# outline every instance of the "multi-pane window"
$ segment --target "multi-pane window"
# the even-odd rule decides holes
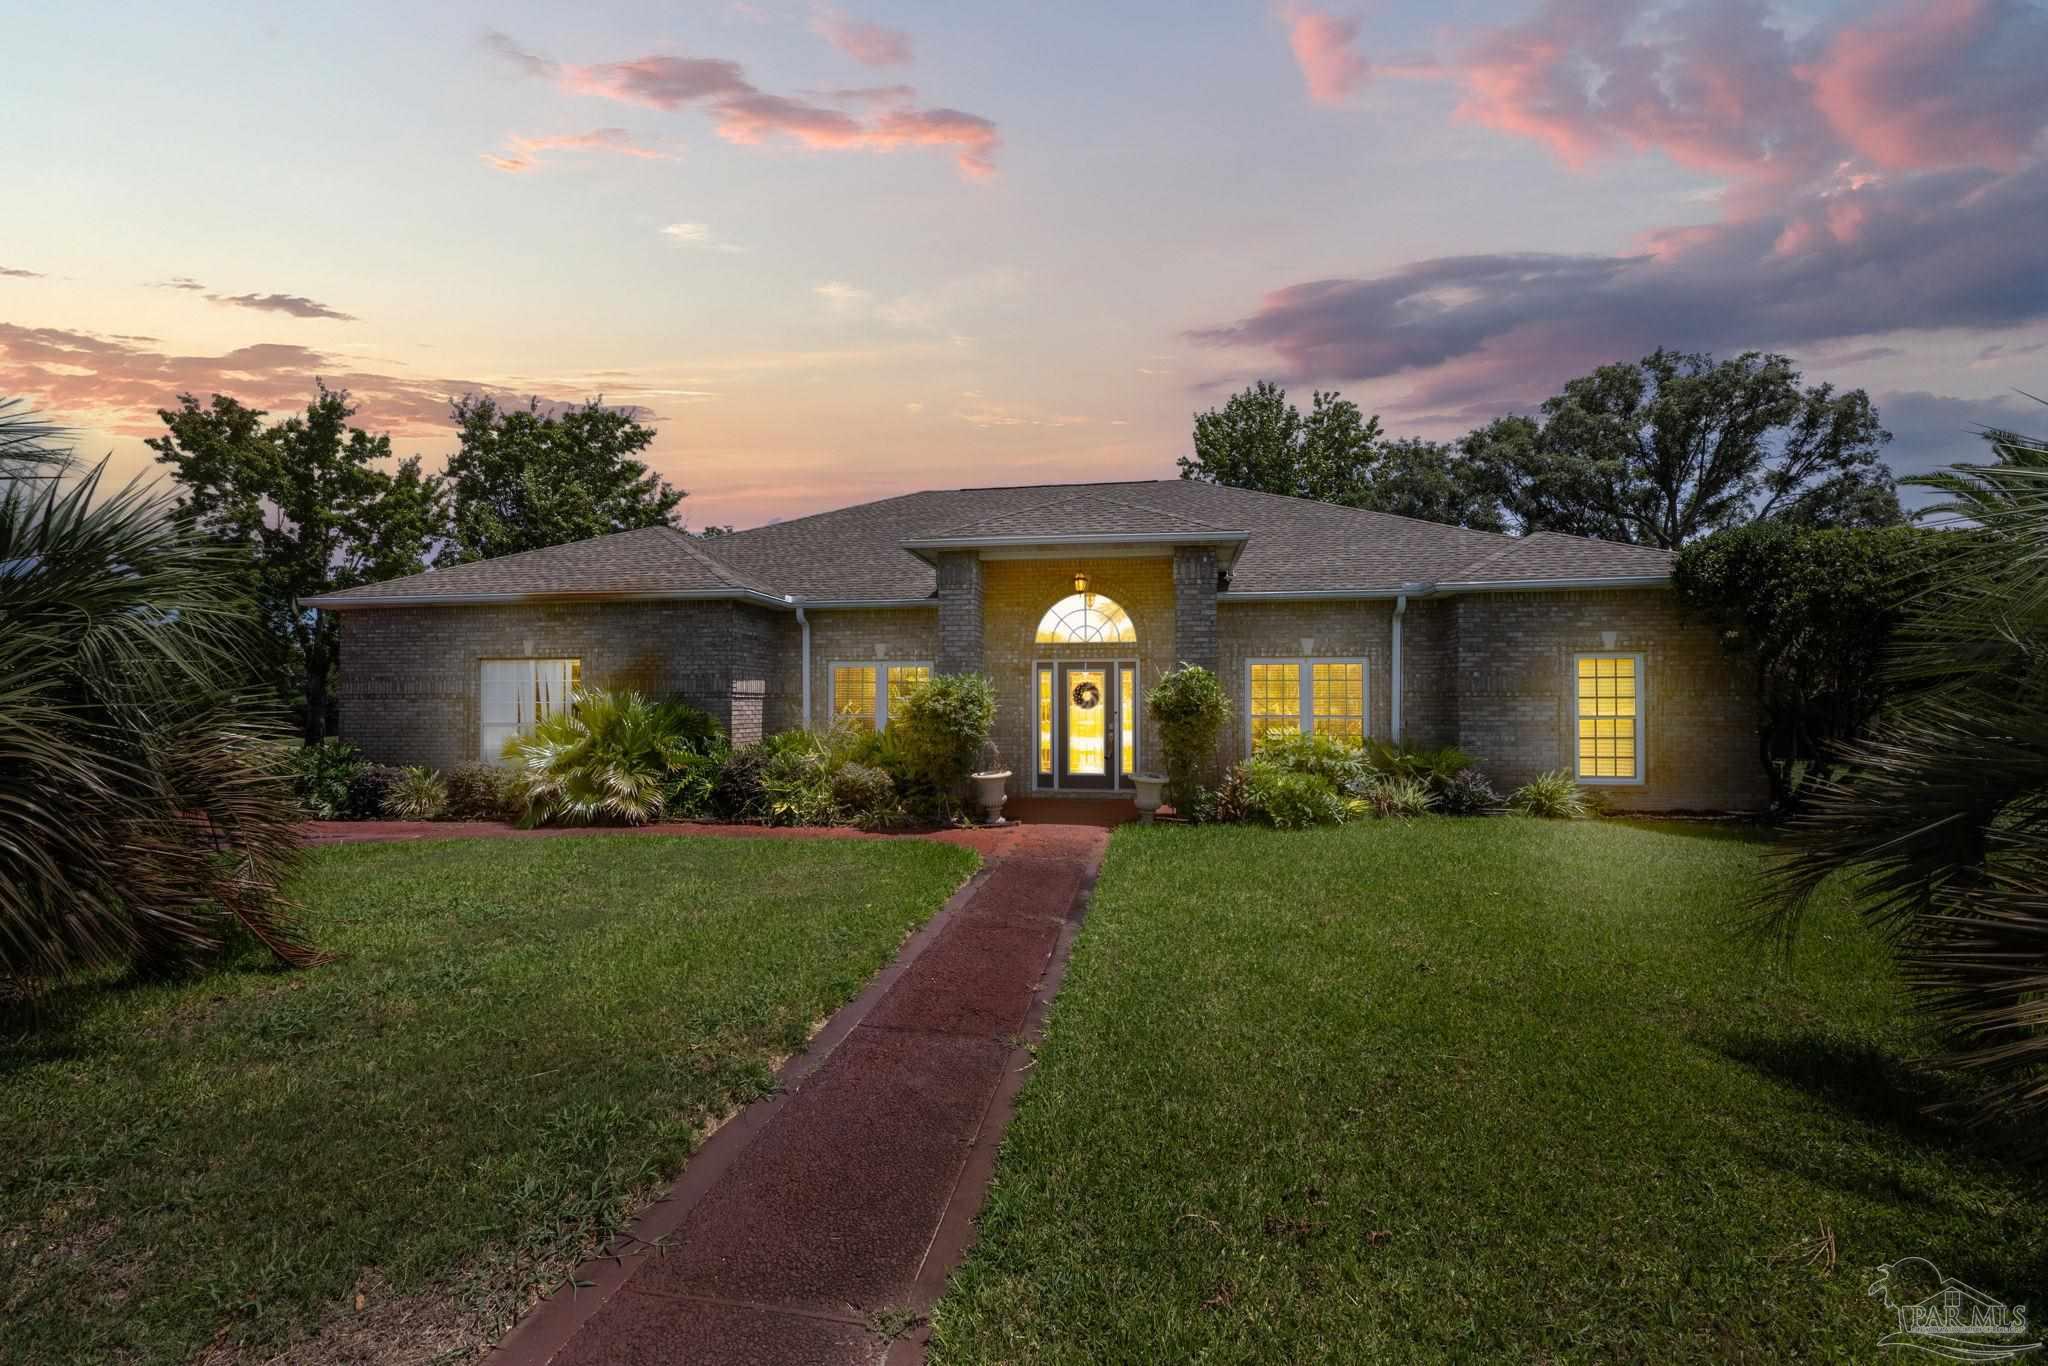
[[[1576,775],[1581,781],[1619,783],[1643,781],[1644,691],[1642,687],[1642,655],[1588,655],[1575,657],[1575,685]]]
[[[567,706],[575,691],[581,686],[581,660],[573,658],[483,659],[480,666],[480,759],[486,763],[501,763],[506,742],[531,730],[540,719]]]
[[[1364,660],[1302,658],[1252,661],[1247,667],[1248,747],[1255,752],[1270,735],[1285,731],[1323,734],[1361,746],[1368,734]]]
[[[1094,643],[1109,642],[1130,643],[1136,640],[1134,625],[1120,605],[1102,594],[1083,592],[1071,595],[1055,603],[1044,615],[1037,629],[1036,638],[1037,643]]]
[[[886,726],[912,689],[930,678],[932,670],[929,663],[844,663],[832,665],[832,712],[834,720],[865,729],[878,729]]]

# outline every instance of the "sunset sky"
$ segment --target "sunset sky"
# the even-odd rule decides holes
[[[748,525],[928,486],[1171,476],[1195,412],[1257,377],[1343,389],[1397,433],[1444,437],[1538,402],[1571,375],[1654,348],[1786,350],[1813,378],[1872,391],[1902,474],[1976,454],[1976,423],[2048,429],[2048,411],[2015,393],[2048,391],[2048,9],[2019,0],[1935,0],[1903,5],[1365,3],[814,3],[202,5],[18,5],[8,17],[8,197],[0,216],[0,394],[25,394],[131,473],[177,391],[223,391],[276,411],[304,404],[316,376],[349,389],[402,452],[446,453],[448,396],[475,389],[641,405],[660,429],[653,463],[689,492],[689,521]]]

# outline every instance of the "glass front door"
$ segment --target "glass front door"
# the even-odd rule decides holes
[[[1117,722],[1118,704],[1112,668],[1105,664],[1062,664],[1058,666],[1058,692],[1055,700],[1060,722],[1058,741],[1059,765],[1058,786],[1082,788],[1113,786],[1117,777],[1111,739],[1120,733]]]

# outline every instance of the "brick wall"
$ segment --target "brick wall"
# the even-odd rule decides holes
[[[1367,721],[1369,734],[1383,738],[1390,734],[1390,659],[1392,603],[1375,601],[1225,602],[1218,609],[1219,677],[1231,701],[1231,716],[1224,733],[1223,752],[1231,763],[1245,756],[1247,742],[1247,666],[1250,659],[1303,657],[1362,658],[1366,661]]]
[[[1215,550],[1205,547],[1175,547],[1172,572],[1175,597],[1175,661],[1212,669],[1216,669],[1218,645],[1217,563]]]
[[[977,551],[941,553],[937,566],[938,630],[936,659],[939,672],[952,674],[982,671],[985,645],[984,616],[984,573]]]
[[[341,613],[340,734],[360,744],[373,762],[451,767],[479,758],[480,660],[493,657],[574,657],[582,659],[584,685],[631,688],[655,695],[676,694],[718,716],[738,740],[749,739],[794,719],[794,621],[790,614],[731,601],[350,609]]]
[[[1572,759],[1572,654],[1591,650],[1644,654],[1646,781],[1640,786],[1602,785],[1597,790],[1614,808],[1647,810],[1760,809],[1769,794],[1758,756],[1756,682],[1750,666],[1723,653],[1711,627],[1681,621],[1675,594],[1657,589],[1611,591],[1471,594],[1450,600],[1456,615],[1458,740],[1504,790],[1547,770],[1570,767]]]
[[[1142,700],[1144,692],[1175,662],[1175,602],[1172,563],[1163,555],[1157,558],[993,560],[982,563],[985,671],[995,685],[998,710],[994,737],[1014,775],[1009,786],[1013,795],[1030,792],[1035,758],[1036,701],[1032,694],[1035,661],[1138,659],[1138,769],[1159,771],[1156,737]],[[1041,645],[1035,642],[1037,627],[1047,608],[1072,593],[1075,573],[1087,574],[1091,591],[1111,598],[1129,614],[1137,637],[1134,645]]]
[[[1404,678],[1402,740],[1417,747],[1436,748],[1458,742],[1459,709],[1456,599],[1410,599],[1403,620],[1403,672]]]
[[[892,609],[824,610],[807,612],[812,634],[812,725],[822,728],[832,724],[832,664],[837,663],[870,663],[936,661],[940,613],[934,608],[898,608]],[[792,674],[791,687],[800,693],[800,681]]]

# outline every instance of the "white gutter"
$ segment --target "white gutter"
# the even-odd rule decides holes
[[[1397,747],[1402,739],[1403,672],[1403,623],[1408,599],[1405,593],[1396,596],[1391,629],[1391,739]]]
[[[795,616],[801,632],[801,703],[802,711],[801,728],[807,731],[812,728],[812,680],[811,629],[804,606],[800,605],[795,608]]]

